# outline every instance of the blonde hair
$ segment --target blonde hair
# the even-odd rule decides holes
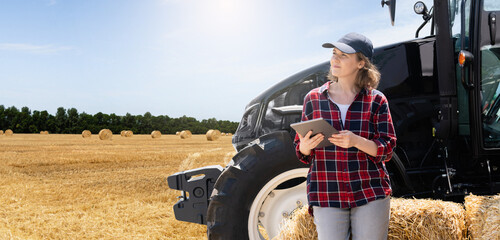
[[[365,63],[364,67],[359,70],[356,79],[355,83],[357,87],[362,88],[366,88],[367,90],[376,89],[379,83],[381,75],[377,67],[366,57],[362,53],[358,52],[356,54],[358,62],[363,60]],[[330,70],[327,77],[331,82],[337,82],[338,78],[332,75]]]

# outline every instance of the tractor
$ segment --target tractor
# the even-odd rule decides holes
[[[385,164],[389,172],[394,197],[431,198],[461,202],[466,194],[487,195],[500,193],[500,35],[495,17],[500,16],[500,2],[496,0],[435,0],[429,9],[423,2],[415,2],[414,11],[423,17],[422,25],[416,30],[415,39],[375,48],[373,61],[380,71],[382,76],[378,89],[384,93],[388,100],[398,141],[392,159]],[[295,133],[289,125],[300,121],[304,97],[311,89],[324,85],[331,64],[327,61],[302,71],[279,82],[259,95],[248,104],[232,140],[237,153],[227,166],[211,166],[175,173],[167,178],[169,187],[181,191],[180,199],[173,207],[177,220],[207,225],[208,239],[265,239],[266,234],[270,239],[278,235],[281,222],[296,209],[307,203],[306,190],[306,176],[310,166],[301,163],[296,157],[293,141]],[[388,6],[392,23],[394,23],[396,0],[382,1],[382,7]],[[423,37],[419,36],[421,30],[426,24],[430,24],[429,34]]]

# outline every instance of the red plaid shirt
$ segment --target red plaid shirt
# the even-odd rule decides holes
[[[307,165],[312,161],[307,178],[307,189],[308,201],[310,206],[349,208],[361,206],[375,200],[384,198],[392,193],[388,172],[384,164],[392,158],[392,152],[396,145],[396,137],[386,97],[379,91],[362,89],[348,109],[344,127],[341,121],[339,108],[328,96],[329,81],[322,86],[314,89],[306,95],[303,106],[302,121],[320,118],[324,119],[337,129],[348,130],[367,139],[374,141],[377,145],[377,156],[373,157],[353,147],[346,149],[334,145],[322,148],[313,149],[310,155],[306,156],[299,151],[300,140],[297,134],[294,141],[298,158]]]

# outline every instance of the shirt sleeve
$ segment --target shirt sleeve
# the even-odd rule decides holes
[[[375,127],[375,131],[374,138],[370,140],[375,142],[377,146],[377,154],[375,157],[367,155],[369,159],[376,163],[389,161],[392,158],[393,150],[396,146],[396,140],[397,140],[391,116],[387,99],[382,95],[380,99],[380,103],[378,108],[375,114],[373,119]]]
[[[301,153],[299,149],[300,143],[300,139],[298,134],[296,134],[294,141],[294,142],[296,153],[297,158],[302,162],[306,164],[308,164],[312,162],[315,156],[315,149],[312,149],[310,155],[305,155]],[[304,121],[310,120],[311,115],[312,117],[313,109],[313,103],[312,105],[310,94],[307,94],[304,100],[302,115],[301,120]]]

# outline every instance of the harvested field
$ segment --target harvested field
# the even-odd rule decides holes
[[[207,141],[205,135],[194,135],[188,139],[181,139],[174,135],[166,135],[153,140],[150,135],[136,135],[132,138],[123,138],[115,137],[108,141],[102,141],[95,137],[83,139],[81,134],[67,135],[16,134],[10,137],[0,136],[0,216],[0,239],[206,239],[206,226],[182,222],[175,220],[172,208],[180,192],[168,188],[166,178],[175,172],[215,164],[225,166],[235,153],[231,143],[231,138],[224,138],[217,141]]]

